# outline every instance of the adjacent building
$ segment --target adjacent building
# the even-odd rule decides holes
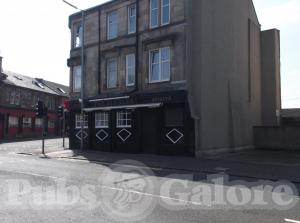
[[[81,123],[84,127],[84,148],[110,152],[145,153],[200,156],[208,153],[253,148],[253,127],[267,124],[277,125],[281,106],[280,93],[280,63],[279,30],[262,31],[252,0],[125,0],[114,0],[84,11],[84,44],[82,40],[82,30],[81,12],[69,16],[69,26],[72,35],[70,57],[67,62],[70,69],[70,148],[75,149],[80,147],[81,135]],[[80,114],[80,101],[84,103],[84,118]],[[81,60],[81,50],[84,45],[84,65]],[[85,93],[83,100],[79,100],[81,89]],[[80,82],[83,72],[83,90]]]
[[[63,104],[64,100],[68,100],[68,87],[63,85],[37,78],[33,78],[2,69],[2,57],[0,57],[0,65],[1,69],[0,76],[0,140],[7,139],[7,140],[19,138],[30,138],[41,137],[42,131],[42,118],[36,118],[35,107],[38,100],[44,101],[48,109],[46,128],[48,136],[57,136],[61,135],[62,124],[56,113],[56,109]]]

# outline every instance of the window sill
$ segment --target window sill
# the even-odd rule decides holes
[[[168,79],[169,80],[164,80],[154,81],[150,81],[149,84],[152,84],[165,83],[172,81]]]

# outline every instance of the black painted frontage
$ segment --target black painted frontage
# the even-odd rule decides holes
[[[191,117],[185,91],[179,91],[177,92],[170,92],[151,94],[136,95],[128,97],[124,97],[108,99],[89,99],[85,104],[85,113],[88,124],[84,130],[84,149],[108,152],[129,153],[138,153],[168,155],[194,156],[194,126]],[[76,124],[76,118],[80,113],[80,104],[71,102],[70,127],[70,149],[80,149],[81,128]]]

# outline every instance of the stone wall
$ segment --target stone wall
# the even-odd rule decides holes
[[[255,127],[254,130],[254,138],[255,146],[256,148],[265,149],[275,149],[296,150],[300,150],[300,127]]]

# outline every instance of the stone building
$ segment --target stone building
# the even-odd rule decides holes
[[[81,24],[81,12],[69,16],[69,27],[72,33],[70,57],[68,61],[70,72],[71,107],[70,120],[70,144],[72,149],[79,148],[81,137],[81,123],[84,123],[84,143],[85,149],[115,152],[168,154],[200,156],[207,153],[234,150],[253,147],[253,127],[262,125],[266,122],[276,124],[278,119],[276,112],[280,110],[280,104],[279,30],[262,31],[253,4],[251,0],[228,0],[224,1],[210,0],[116,0],[85,10],[84,39],[85,64],[81,66],[82,29]],[[84,119],[80,115],[81,72],[84,69]]]
[[[56,110],[58,106],[63,104],[63,101],[68,99],[68,87],[41,79],[37,78],[33,78],[9,71],[2,70],[2,57],[0,57],[1,72],[0,73],[0,139],[32,138],[40,138],[42,133],[42,119],[36,117],[35,106],[38,100],[40,100],[44,102],[48,109],[47,123],[46,125],[48,136],[57,136],[61,134],[62,125],[56,114]]]

